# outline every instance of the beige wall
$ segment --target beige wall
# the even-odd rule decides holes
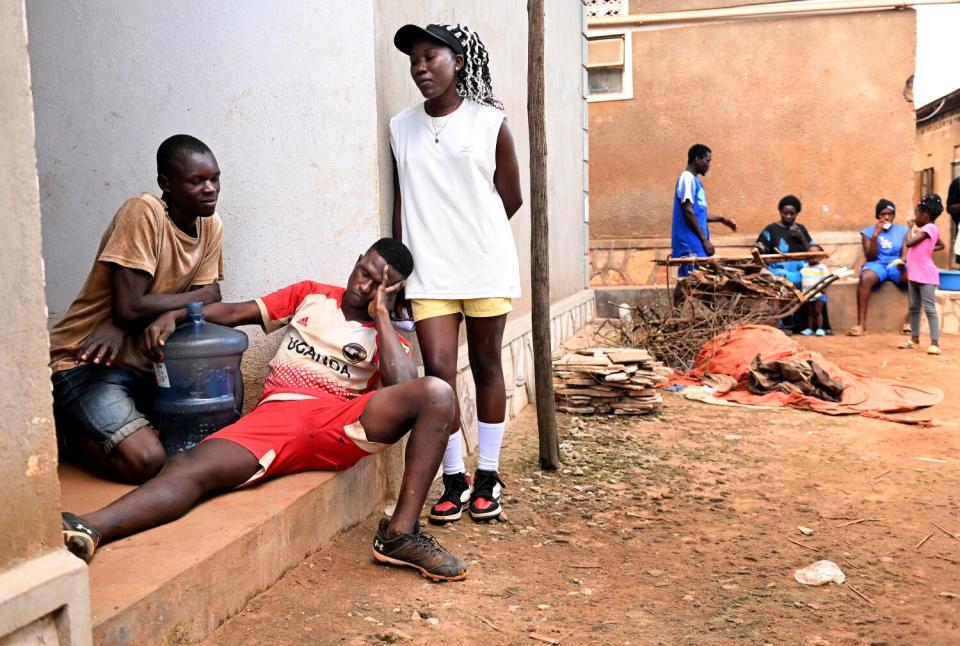
[[[776,204],[781,196],[794,192],[805,204],[800,220],[813,232],[856,230],[872,221],[875,201],[882,195],[906,206],[911,200],[914,134],[913,105],[903,98],[904,85],[914,68],[915,19],[911,11],[742,22],[655,29],[632,34],[634,100],[590,103],[591,238],[669,237],[673,189],[691,143],[702,142],[713,148],[714,165],[705,182],[711,211],[737,218],[742,234],[754,235],[777,217]],[[702,7],[720,2],[644,2],[633,10],[652,11]]]
[[[960,109],[934,118],[930,122],[919,125],[916,132],[916,151],[914,161],[914,171],[919,172],[928,168],[934,168],[934,192],[938,193],[946,204],[948,190],[952,177],[952,163],[954,159],[954,148],[960,145]],[[952,261],[951,217],[945,212],[936,222],[941,234],[941,238],[949,247],[934,257],[940,266],[946,267]]]
[[[0,212],[3,216],[4,234],[0,239],[0,317],[0,493],[0,571],[60,546],[59,519],[59,485],[56,475],[57,454],[52,420],[45,310],[33,114],[23,4],[22,0],[0,0],[0,132],[4,133],[0,154]]]
[[[0,152],[0,211],[5,229],[0,241],[0,323],[0,644],[69,644],[85,646],[91,643],[89,596],[86,565],[64,549],[59,529],[60,492],[49,376],[39,202],[34,135],[34,120],[23,0],[0,0],[0,132],[5,133]]]
[[[378,0],[375,7],[376,30],[375,34],[378,123],[380,135],[380,209],[382,232],[389,234],[391,227],[393,188],[390,150],[387,126],[392,115],[423,99],[410,78],[407,58],[393,46],[393,34],[403,24],[464,23],[479,34],[490,53],[494,94],[503,102],[517,149],[525,204],[513,217],[511,223],[520,259],[523,297],[515,303],[514,317],[530,311],[530,289],[529,140],[526,109],[527,26],[526,3],[504,0],[477,2],[426,0],[414,3]],[[586,287],[584,260],[586,231],[583,225],[583,123],[581,36],[582,14],[579,2],[547,3],[546,24],[548,35],[545,41],[548,145],[549,196],[551,236],[551,301],[557,301]]]

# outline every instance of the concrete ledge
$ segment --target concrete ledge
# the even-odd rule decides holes
[[[89,568],[93,631],[97,644],[114,645],[149,644],[199,640],[229,617],[243,609],[250,598],[272,585],[282,574],[344,530],[366,519],[381,504],[384,481],[381,457],[373,455],[345,472],[318,472],[295,474],[222,495],[206,501],[176,522],[108,544],[99,550]],[[101,506],[130,490],[129,486],[103,481],[73,467],[61,466],[63,509],[81,513]]]
[[[907,299],[906,292],[889,283],[885,283],[871,298],[868,312],[867,329],[877,331],[900,331],[907,309]],[[597,317],[617,317],[617,304],[624,303],[633,306],[640,304],[650,304],[659,299],[667,297],[667,289],[662,286],[647,286],[633,287],[624,286],[620,287],[595,287],[597,306]],[[857,306],[856,302],[857,282],[849,279],[845,281],[839,281],[828,289],[828,310],[832,328],[838,333],[843,332],[857,324]]]
[[[589,239],[589,249],[671,249],[671,237],[653,237],[651,238],[617,238]],[[812,234],[817,242],[823,244],[860,244],[861,238],[859,231],[813,231]],[[759,233],[753,234],[712,234],[711,239],[717,248],[740,247],[745,247],[749,248],[753,246]],[[720,231],[726,230],[721,226]]]
[[[908,302],[906,291],[890,283],[885,283],[871,297],[868,310],[867,329],[871,331],[899,331],[907,314]],[[623,303],[632,306],[643,304],[648,305],[669,296],[666,286],[612,286],[594,288],[596,296],[596,317],[611,318],[618,316],[617,305]],[[838,333],[844,333],[857,323],[857,279],[845,279],[834,284],[828,290],[828,310],[832,328]],[[942,334],[960,334],[960,292],[937,290],[937,304]]]
[[[0,574],[0,644],[59,644],[75,646],[85,646],[91,643],[90,605],[87,588],[87,566],[60,547],[42,556],[26,561]]]
[[[908,301],[906,289],[902,289],[891,283],[886,282],[872,294],[869,302],[866,326],[868,331],[900,331],[908,311]],[[829,316],[833,329],[838,332],[845,332],[857,324],[857,294],[858,282],[854,277],[836,283],[827,290]]]
[[[616,318],[618,314],[617,306],[624,303],[632,307],[639,305],[651,305],[663,299],[670,299],[670,291],[664,286],[620,286],[618,287],[602,287],[594,288],[596,296],[596,317],[601,318]]]

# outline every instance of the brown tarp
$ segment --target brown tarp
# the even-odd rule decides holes
[[[888,417],[889,413],[904,412],[932,406],[942,401],[944,392],[936,388],[915,386],[893,380],[876,378],[840,367],[819,354],[808,350],[776,328],[767,326],[752,325],[740,327],[704,345],[696,361],[694,370],[673,380],[681,384],[724,384],[715,395],[730,402],[751,405],[795,407],[833,415],[857,414],[911,424],[929,425],[929,420],[912,420]],[[776,373],[782,376],[784,366],[790,376],[809,375],[808,387],[799,384],[777,387]],[[831,401],[823,396],[826,391],[839,396],[839,401]],[[752,380],[756,389],[770,392],[752,392],[750,386]],[[765,386],[758,386],[762,375]]]

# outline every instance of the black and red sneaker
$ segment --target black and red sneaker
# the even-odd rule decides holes
[[[443,524],[459,520],[461,518],[463,509],[471,499],[471,487],[465,473],[447,475],[445,473],[442,478],[444,486],[444,491],[437,503],[431,509],[429,516],[430,522],[434,524]]]
[[[474,479],[472,494],[470,498],[469,511],[471,517],[475,520],[490,520],[498,518],[501,514],[502,508],[500,504],[501,490],[505,485],[499,477],[498,473],[494,471],[487,471],[477,469]]]

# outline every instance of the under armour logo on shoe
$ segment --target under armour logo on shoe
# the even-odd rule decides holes
[[[309,316],[304,316],[296,321],[296,324],[299,325],[306,326],[308,323]]]
[[[375,538],[374,543],[374,549],[381,551],[383,550],[383,545],[381,541],[380,542],[378,538]]]

